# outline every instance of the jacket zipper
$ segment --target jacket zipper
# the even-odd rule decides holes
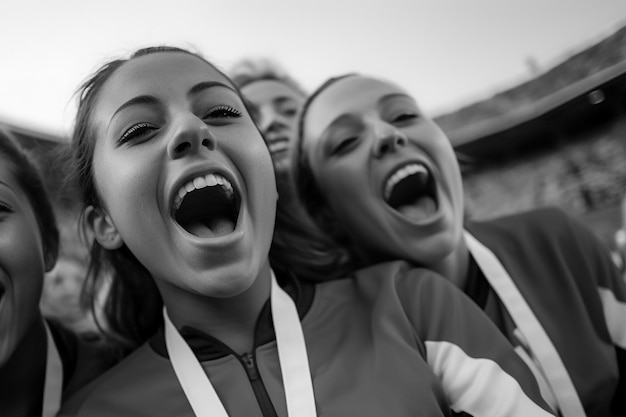
[[[278,417],[278,416],[273,405],[261,378],[256,363],[254,353],[246,353],[238,357],[239,358],[245,369],[254,393],[262,413],[263,417]]]

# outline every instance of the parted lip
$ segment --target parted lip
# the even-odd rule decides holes
[[[266,144],[269,150],[272,155],[277,154],[275,155],[281,154],[288,151],[290,144],[290,140],[288,136],[278,136],[266,138]]]
[[[385,200],[385,192],[386,186],[395,173],[408,166],[414,164],[420,164],[425,166],[431,176],[433,171],[431,166],[426,159],[422,158],[413,158],[409,160],[404,160],[394,165],[384,177],[382,183],[379,188],[380,190],[380,195],[383,200]]]
[[[176,204],[175,204],[179,189],[192,180],[197,177],[204,176],[210,174],[217,174],[227,179],[233,187],[235,195],[241,196],[241,190],[239,182],[231,172],[220,166],[207,167],[207,164],[203,164],[196,168],[190,168],[174,182],[168,193],[168,206],[170,211],[170,215],[174,218],[176,209],[175,208]]]

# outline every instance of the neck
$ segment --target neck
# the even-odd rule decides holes
[[[0,369],[0,416],[41,416],[47,352],[46,333],[42,318],[38,316],[34,323],[24,336],[23,340],[17,345],[12,355]]]
[[[192,327],[218,339],[240,354],[251,351],[254,343],[254,335],[257,319],[270,294],[271,271],[267,262],[250,287],[242,293],[232,297],[220,298],[205,296],[192,293],[176,288],[171,288],[167,291],[161,290],[163,300],[173,324],[179,331],[186,326]]]
[[[462,236],[456,248],[449,254],[438,262],[425,266],[445,277],[457,287],[463,289],[466,285],[469,260],[469,251],[466,245],[464,236]]]

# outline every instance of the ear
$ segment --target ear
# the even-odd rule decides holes
[[[119,249],[123,244],[123,240],[109,215],[102,209],[90,206],[85,210],[85,219],[87,227],[93,234],[95,238],[101,246],[109,250]]]

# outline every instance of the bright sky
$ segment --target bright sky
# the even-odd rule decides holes
[[[80,82],[105,62],[144,46],[166,44],[194,48],[226,70],[244,57],[270,57],[275,59],[310,91],[330,76],[356,71],[394,80],[415,95],[425,109],[434,115],[487,96],[530,77],[528,60],[531,56],[540,68],[546,69],[626,24],[626,0],[308,0],[105,0],[5,0],[0,8],[0,120],[55,134],[66,134],[71,128],[74,110],[73,94]]]

